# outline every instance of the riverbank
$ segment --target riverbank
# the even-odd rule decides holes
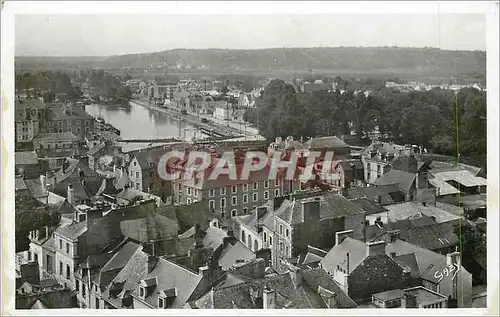
[[[208,130],[214,130],[226,134],[235,136],[242,135],[251,136],[253,137],[258,136],[256,129],[252,129],[251,127],[247,127],[242,125],[235,127],[235,123],[225,122],[223,123],[215,121],[214,118],[207,116],[199,116],[187,113],[189,114],[182,115],[182,119],[194,126],[200,128],[204,128]],[[130,102],[151,109],[168,114],[174,119],[179,120],[179,112],[177,109],[165,108],[154,106],[149,105],[149,102],[140,100],[130,100]],[[207,119],[208,122],[203,122],[202,119]]]

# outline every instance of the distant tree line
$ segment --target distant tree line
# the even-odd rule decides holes
[[[453,91],[438,89],[428,91],[403,93],[398,91],[384,88],[367,96],[361,92],[356,94],[351,90],[342,93],[338,90],[330,92],[326,91],[316,91],[312,93],[296,92],[293,86],[281,80],[275,79],[270,82],[256,103],[256,108],[247,110],[244,119],[258,126],[262,134],[269,140],[279,136],[310,137],[333,135],[350,135],[353,130],[358,140],[370,138],[372,132],[377,126],[380,135],[399,143],[421,145],[436,153],[447,155],[457,155],[457,139],[459,143],[460,155],[471,157],[485,164],[486,158],[486,93],[472,88],[461,89],[456,95]]]
[[[54,101],[56,94],[63,95],[68,99],[72,100],[81,98],[82,93],[80,87],[76,87],[72,85],[71,80],[67,73],[56,71],[38,71],[32,73],[28,72],[22,73],[17,73],[15,76],[15,86],[17,93],[24,93],[29,98],[44,97],[46,101]]]

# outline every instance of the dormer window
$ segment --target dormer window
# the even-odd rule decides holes
[[[146,290],[145,292],[145,287],[140,286],[142,287],[139,288],[140,296],[141,298],[145,298]]]
[[[158,299],[158,308],[164,308],[164,298],[160,297]]]
[[[170,307],[177,296],[177,288],[173,288],[169,289],[159,292],[158,303],[158,308],[168,308]]]

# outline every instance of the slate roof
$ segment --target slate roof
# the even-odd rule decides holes
[[[371,241],[372,239],[376,239],[383,236],[385,232],[390,231],[396,230],[400,230],[400,232],[404,232],[411,228],[423,226],[436,224],[436,221],[432,218],[424,214],[419,214],[418,216],[410,219],[398,220],[399,221],[385,223],[380,226],[376,224],[374,225],[370,225],[366,227],[366,236],[367,240]]]
[[[357,198],[359,199],[355,199],[349,200],[357,206],[362,210],[363,210],[366,215],[374,214],[377,213],[388,212],[388,210],[374,201],[367,198]]]
[[[374,184],[378,186],[381,185],[385,185],[398,184],[399,189],[403,191],[408,192],[414,182],[416,177],[415,174],[397,170],[393,169],[379,177],[379,178],[375,180]]]
[[[332,149],[345,148],[349,148],[349,145],[342,141],[342,140],[335,136],[326,136],[328,137],[324,137],[312,138],[305,142],[305,145],[309,147],[309,149]]]
[[[85,222],[74,222],[66,226],[61,226],[56,229],[56,233],[72,241],[76,240],[87,231],[87,223]]]
[[[173,309],[182,308],[196,289],[202,278],[203,277],[172,262],[162,258],[159,258],[155,267],[152,272],[146,275],[143,279],[156,278],[156,285],[149,296],[141,300],[146,302],[150,306],[154,308],[158,308],[158,300],[159,292],[170,289],[175,288],[177,289],[177,295],[169,307]],[[136,287],[132,293],[135,298],[139,298],[138,290]]]
[[[317,197],[307,198],[299,200],[294,200],[290,202],[286,203],[285,202],[275,211],[275,215],[287,222],[291,224],[294,224],[303,222],[302,215],[302,201],[310,201],[319,198],[320,200],[320,218],[323,219],[336,218],[363,213],[364,213],[358,206],[341,195],[335,194],[326,194],[328,195]]]
[[[382,205],[391,204],[395,202],[392,199],[382,188],[374,187],[356,187],[347,189],[346,197],[350,199],[363,198],[365,197],[373,201],[377,201],[379,195],[382,200]]]
[[[43,198],[48,196],[48,192],[45,190],[43,190],[42,185],[39,178],[35,178],[37,179],[25,179],[24,181],[29,193],[30,193],[32,197],[37,198]]]
[[[129,241],[122,246],[102,268],[100,271],[99,286],[105,286],[109,285],[114,277],[119,273],[119,270],[123,269],[137,251],[139,250],[140,246],[137,242]]]
[[[153,149],[145,149],[138,151],[134,151],[133,155],[137,160],[142,170],[145,170],[153,168],[151,165],[156,166],[157,163],[160,157],[168,151],[169,150],[167,150],[163,148],[155,148]],[[131,157],[130,162],[133,158]]]
[[[209,247],[213,249],[214,250],[218,248],[219,246],[223,244],[223,241],[224,237],[227,237],[227,234],[224,230],[211,226],[207,228],[205,236],[203,239],[203,243],[205,247]]]
[[[397,256],[410,254],[414,254],[418,266],[420,277],[435,283],[440,279],[434,276],[434,274],[437,270],[442,270],[446,265],[446,256],[427,249],[425,249],[405,241],[399,239],[394,242],[388,243],[386,247],[386,254],[390,256],[391,253],[395,253]],[[459,271],[467,272],[463,266]],[[443,281],[448,280],[450,279],[443,279]]]
[[[407,228],[400,231],[400,239],[424,248],[431,250],[435,250],[457,246],[459,242],[459,238],[454,232],[454,228],[459,225],[458,221],[449,221],[451,222],[440,223],[436,223],[428,225],[418,226]],[[387,236],[384,235],[374,240],[379,241],[383,240],[387,242]]]
[[[434,187],[439,189],[439,196],[454,194],[459,194],[460,192],[458,189],[449,184],[445,181],[443,179],[437,178],[431,178],[430,177],[429,182]]]
[[[321,261],[321,267],[329,271],[335,271],[339,264],[342,268],[347,269],[347,253],[349,253],[349,273],[356,269],[368,256],[367,245],[362,241],[346,237],[341,243],[333,247]]]
[[[34,165],[38,164],[38,156],[36,152],[30,151],[26,152],[15,152],[15,165]]]
[[[448,181],[452,180],[466,187],[483,186],[487,186],[487,180],[484,178],[476,176],[470,172],[466,170],[457,170],[459,171],[454,171],[434,172],[432,173],[434,177],[439,179],[443,181]]]
[[[92,156],[98,153],[98,152],[106,147],[105,143],[101,143],[91,148],[87,153],[88,156]]]
[[[451,213],[447,211],[437,207],[430,205],[423,206],[421,203],[417,202],[404,202],[406,203],[385,206],[389,211],[389,221],[394,222],[406,219],[424,214],[430,217],[434,217],[437,223],[452,221],[461,218],[460,216]]]
[[[340,288],[336,282],[334,282],[322,268],[316,268],[314,269],[301,271],[302,276],[305,281],[313,290],[317,290],[319,286],[320,286],[333,292],[338,296],[336,298],[337,302],[338,308],[345,309],[350,308],[354,308],[357,306],[355,302]]]
[[[245,261],[245,262],[253,260],[256,258],[256,255],[244,244],[241,241],[237,240],[233,244],[229,243],[224,249],[221,254],[218,261],[219,265],[221,266],[223,270],[228,270],[233,267],[233,265],[237,263],[237,261]]]
[[[38,136],[32,141],[35,142],[63,142],[70,141],[74,142],[78,141],[78,139],[73,133],[69,132],[64,132],[60,133],[45,133]]]
[[[124,220],[120,222],[120,228],[123,235],[143,243],[147,243],[151,240],[163,240],[169,238],[177,237],[178,228],[178,224],[176,221],[156,213],[146,213],[144,217],[128,220]]]
[[[27,190],[28,188],[24,180],[20,178],[16,178],[15,181],[15,191],[23,190]]]
[[[400,289],[393,289],[395,290],[391,290],[374,294],[371,296],[373,296],[383,301],[388,301],[402,298],[404,293],[404,291]]]

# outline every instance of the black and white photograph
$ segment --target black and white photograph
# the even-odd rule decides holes
[[[2,22],[2,161],[2,203],[2,265],[2,297],[11,292],[9,303],[2,298],[2,311],[20,314],[29,310],[59,310],[80,315],[114,308],[130,314],[137,309],[173,310],[178,309],[226,310],[302,309],[307,315],[319,309],[325,314],[362,314],[366,310],[379,315],[409,309],[408,313],[457,314],[498,311],[498,185],[498,146],[498,28],[498,2],[428,3],[348,3],[345,10],[333,3],[241,2],[144,3],[159,8],[146,11],[139,2],[107,2],[105,10],[96,3],[62,1],[38,11],[12,9],[17,1],[3,2],[2,17],[9,10],[11,45],[5,45]]]

